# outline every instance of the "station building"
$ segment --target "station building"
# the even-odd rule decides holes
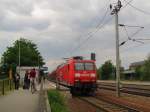
[[[145,61],[141,61],[137,62],[131,63],[128,70],[124,70],[123,72],[125,79],[134,79],[136,75],[136,71],[135,71],[137,67],[140,67],[144,65]]]
[[[35,66],[35,67],[20,66],[22,67],[17,66],[16,71],[16,73],[20,73],[20,82],[22,85],[24,81],[24,77],[27,70],[30,72],[34,67],[35,69],[37,75],[35,76],[38,77],[39,73],[39,67]]]

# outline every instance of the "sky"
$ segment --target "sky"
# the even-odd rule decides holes
[[[36,44],[44,59],[50,71],[54,69],[57,65],[63,62],[63,58],[80,55],[88,59],[90,58],[90,53],[92,52],[96,53],[96,60],[97,67],[101,66],[105,61],[110,60],[115,64],[115,19],[114,15],[110,15],[111,11],[109,8],[110,3],[114,6],[117,0],[0,0],[0,54],[1,56],[8,46],[12,46],[15,41],[21,37],[31,40]],[[150,39],[149,35],[150,25],[150,0],[125,0],[128,1],[121,0],[123,6],[119,13],[119,24],[123,24],[131,26],[141,26],[139,27],[120,27],[119,28],[120,43],[124,41],[128,40],[127,34],[130,38],[136,31],[141,30],[136,35],[131,38],[136,39]],[[135,42],[130,40],[126,42],[123,46],[120,46],[120,53],[121,65],[126,68],[132,63],[135,62],[145,60],[150,52],[150,41]],[[135,8],[132,7],[126,2],[130,2]],[[144,27],[144,29],[140,28],[141,27]]]

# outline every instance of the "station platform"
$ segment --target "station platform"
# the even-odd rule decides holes
[[[9,93],[3,96],[0,96],[0,112],[39,112],[39,104],[40,85],[35,86],[37,87],[37,93],[36,91],[33,95],[30,90],[26,90],[25,88],[25,90],[21,88],[18,89],[20,90],[16,90],[12,91]],[[44,89],[49,89],[49,83],[46,81],[44,84]]]
[[[34,94],[30,93],[32,92],[28,90],[24,90],[21,88],[18,90],[16,90],[12,92],[7,95],[3,96],[0,97],[0,111],[3,112],[38,112],[37,109],[38,111],[38,107],[39,93],[38,92]]]

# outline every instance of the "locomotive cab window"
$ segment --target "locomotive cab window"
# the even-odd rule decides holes
[[[94,63],[75,63],[75,70],[95,70]]]
[[[84,63],[75,63],[75,70],[84,70]]]
[[[85,63],[85,70],[94,70],[94,64],[92,63]]]

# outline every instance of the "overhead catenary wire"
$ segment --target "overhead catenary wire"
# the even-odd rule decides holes
[[[98,21],[98,25],[97,23],[96,28],[97,28],[101,25],[105,18],[108,12],[108,9],[110,9],[106,6],[108,5],[104,6],[107,7],[106,12],[105,11],[104,15],[100,21]],[[91,34],[92,32],[93,34],[93,30],[86,33],[86,34],[82,36],[83,35],[79,36],[79,40],[81,40],[81,38],[83,38]],[[108,0],[107,4],[111,1],[109,0]],[[103,6],[102,10],[104,8]],[[97,19],[99,19],[98,16]]]
[[[128,38],[129,41],[130,37],[126,28],[127,27],[123,27],[125,30],[126,34]]]
[[[125,31],[128,38],[127,40],[122,42],[120,45],[120,46],[124,45],[127,41],[131,40],[131,41],[140,43],[144,44],[145,43],[141,41],[134,38],[131,37],[133,37],[141,31],[144,27],[138,26],[133,26],[129,25],[119,24],[119,26],[123,27]],[[129,35],[128,31],[127,31],[126,27],[138,27],[139,29],[130,36]]]
[[[88,37],[84,40],[82,40],[84,41],[78,44],[78,46],[72,49],[71,49],[69,53],[70,53],[71,56],[72,54],[72,53],[79,49],[82,45],[83,43],[83,42],[87,41],[92,37],[93,37],[93,35],[97,32],[99,32],[97,31],[101,29],[101,26],[103,26],[103,22],[104,22],[109,11],[109,7],[107,7],[106,11],[103,16],[99,23],[98,23],[94,29],[95,30],[90,31],[92,32],[87,32],[89,33],[85,36]],[[111,0],[109,0],[109,1],[110,1]],[[81,36],[81,38],[82,38],[82,37]]]
[[[120,27],[121,25],[124,29],[128,38],[127,40],[122,42],[120,45],[120,46],[124,45],[127,41],[132,40],[130,41],[138,42],[143,44],[145,42],[138,41],[140,40],[133,39],[131,38],[141,31],[141,29],[142,29],[145,28],[137,25],[129,25],[119,24]],[[140,29],[138,30],[130,36],[129,35],[127,30],[126,27],[139,27]],[[126,3],[123,7],[122,9],[129,5],[130,5],[130,4],[133,0],[128,1],[124,0]]]
[[[90,37],[91,38],[93,34],[94,35],[100,29],[101,29],[101,26],[103,26],[103,23],[105,19],[109,10],[108,10],[109,8],[107,7],[106,13],[104,13],[104,15],[101,20],[99,21],[99,23],[96,25],[96,27],[94,28],[94,30],[87,33],[86,36],[85,35],[80,37],[79,39],[83,38],[83,37],[87,37],[84,41],[88,41]],[[41,32],[41,33],[39,33],[39,35],[43,34],[43,33],[47,33],[47,32]],[[110,0],[107,1],[110,2]],[[79,45],[79,46],[82,46],[82,45]],[[100,27],[100,28],[99,28]],[[76,48],[75,49],[76,49]],[[78,48],[77,48],[78,49]],[[74,49],[73,49],[74,50]],[[72,50],[71,50],[72,51]],[[67,52],[68,52],[68,51]]]
[[[134,45],[136,46],[129,47],[120,51],[122,53],[124,53],[135,48],[137,48],[145,46],[149,44],[150,43],[143,43],[145,44]]]
[[[140,38],[142,39],[137,38],[136,40],[150,40],[150,39],[148,39],[142,38],[144,39]]]
[[[104,28],[105,25],[110,22],[113,18],[112,16],[111,18],[110,18],[103,24],[98,28],[94,31],[96,32],[93,32],[93,34],[88,36],[81,44],[80,42],[80,45],[76,47],[76,48],[72,50],[71,54],[75,52],[84,45],[85,45],[85,44],[89,39],[93,37],[95,33],[96,33],[103,28]]]
[[[136,7],[130,3],[128,3],[129,6],[142,13],[148,15],[150,15],[150,12],[145,11],[137,7]],[[126,0],[123,1],[128,2]]]
[[[119,26],[120,26],[133,27],[143,28],[145,27],[135,25],[131,25],[119,24]]]
[[[87,41],[93,36],[90,34],[95,33],[99,30],[94,31],[96,32],[90,32],[87,37],[89,37],[85,40],[83,41],[85,42]],[[78,47],[74,48],[71,53],[71,54],[77,50],[77,49],[81,48],[82,45],[83,47],[83,42],[79,44]],[[107,8],[106,12],[103,17],[100,23],[103,22],[107,14],[107,10],[108,10]],[[131,0],[128,2],[127,3],[123,8],[125,8],[128,4],[132,2],[134,0]],[[98,24],[96,28],[100,27],[101,24]]]
[[[131,37],[132,37],[139,33],[142,29],[138,29],[136,32],[131,35]]]
[[[129,0],[131,1],[126,1],[126,3],[122,8],[122,9],[128,6],[133,0]]]
[[[86,33],[88,34],[86,34],[82,36],[83,35],[79,36],[78,40],[77,38],[79,44],[77,46],[81,45],[80,44],[80,40],[85,37],[88,37],[93,34],[94,31],[95,33],[95,29],[96,29],[101,26],[101,25],[105,19],[109,10],[108,9],[110,8],[107,7],[106,11],[103,16],[101,20],[100,20],[93,31],[93,29],[90,31]],[[70,52],[65,53],[68,54],[68,53],[71,54],[73,53],[70,51],[74,50],[76,47],[75,48],[71,48],[71,50],[69,50]],[[111,1],[109,0],[108,0],[107,4]],[[102,8],[102,9],[107,6],[107,5]],[[98,18],[97,17],[97,19],[98,19]]]
[[[141,30],[142,29],[145,28],[140,26],[126,25],[120,24],[120,26],[124,26],[124,28],[128,37],[128,40],[127,41],[130,40],[142,43],[145,43],[141,41],[138,40],[150,40],[150,39],[132,39],[130,38],[126,28],[127,27],[137,27],[141,28],[141,29],[137,30],[134,34],[133,33],[131,37],[132,37],[141,31]],[[131,7],[136,9],[137,10],[147,14],[150,15],[150,13],[140,9],[132,5],[131,2],[134,0],[126,1],[128,0],[123,0],[127,3],[126,4],[123,8],[124,8],[128,5],[131,6]],[[126,41],[122,42],[121,44],[125,44]],[[125,26],[126,26],[126,27],[125,27]]]

